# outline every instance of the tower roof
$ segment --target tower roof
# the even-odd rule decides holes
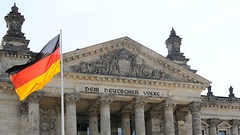
[[[2,42],[0,48],[1,49],[5,51],[12,52],[22,53],[26,53],[30,51],[31,50],[27,47],[29,43],[29,40],[27,40],[21,30],[22,28],[23,23],[25,20],[24,16],[22,14],[18,12],[18,8],[16,5],[16,3],[14,3],[14,4],[11,8],[12,12],[11,10],[4,18],[6,22],[6,26],[8,29],[5,36],[3,37]]]

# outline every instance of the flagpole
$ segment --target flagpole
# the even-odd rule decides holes
[[[65,129],[64,122],[65,124],[64,119],[64,88],[63,73],[63,57],[62,53],[63,55],[62,50],[62,30],[60,30],[60,65],[61,71],[60,69],[61,75],[61,129],[62,129],[61,133],[63,133],[60,135],[65,135]]]

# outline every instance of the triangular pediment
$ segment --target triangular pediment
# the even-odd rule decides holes
[[[122,77],[126,77],[159,80],[165,81],[184,82],[191,83],[208,84],[211,82],[199,76],[193,72],[189,70],[184,68],[165,57],[155,52],[131,39],[127,37],[121,38],[102,43],[92,46],[86,48],[80,49],[64,54],[64,72],[71,72],[83,74],[90,74],[111,76]]]

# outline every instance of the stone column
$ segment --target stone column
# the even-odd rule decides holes
[[[190,111],[189,110],[186,116],[185,116],[186,130],[186,135],[193,135],[192,130],[192,116]]]
[[[104,97],[101,97],[100,102],[100,117],[101,131],[101,135],[111,135],[111,128],[110,113],[110,105],[112,101],[112,99],[107,97],[108,98]]]
[[[238,132],[240,131],[238,131],[240,123],[240,120],[234,119],[230,121],[231,127],[232,125],[231,131],[231,135],[238,135]]]
[[[145,127],[145,121],[144,110],[144,106],[145,102],[143,100],[139,99],[135,99],[134,103],[135,109],[135,127],[136,135],[144,135],[146,134]]]
[[[98,135],[98,120],[99,110],[99,106],[90,106],[89,111],[89,128],[90,132],[89,130],[90,135]]]
[[[209,130],[209,135],[217,135],[217,124],[219,123],[219,119],[217,118],[210,118],[209,120],[208,118]]]
[[[171,99],[167,99],[163,102],[162,107],[163,105],[164,115],[164,131],[165,135],[175,135],[174,119],[173,113],[173,109],[175,105]]]
[[[39,102],[42,96],[42,93],[38,92],[36,92],[32,93],[29,97],[28,95],[28,98],[29,111],[28,112],[29,122],[28,129],[29,127],[28,135],[38,135],[40,134],[39,119]]]
[[[21,120],[21,135],[27,135],[28,134],[28,130],[26,129],[28,129],[28,125],[25,123],[28,123],[28,104],[25,102],[21,102],[20,105]]]
[[[151,110],[149,112],[150,123],[149,124],[150,131],[149,129],[150,132],[147,134],[152,135],[160,135],[160,115],[159,111]]]
[[[122,135],[131,135],[130,124],[130,118],[131,110],[122,110],[121,114],[122,126]]]
[[[65,115],[66,119],[65,124],[66,131],[66,135],[76,135],[77,133],[77,128],[76,111],[76,102],[78,101],[79,97],[79,95],[75,93],[66,93],[64,97],[65,97],[66,111],[66,117]]]
[[[193,135],[202,135],[201,123],[201,119],[200,115],[201,111],[201,102],[200,102],[195,101],[190,104],[190,108],[189,109],[191,110],[192,116],[192,123]]]

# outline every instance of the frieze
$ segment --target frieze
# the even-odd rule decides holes
[[[162,70],[154,68],[151,67],[146,64],[145,63],[143,59],[139,58],[137,54],[134,54],[127,50],[123,48],[120,49],[114,50],[105,54],[101,55],[99,59],[94,61],[88,62],[81,62],[80,64],[72,66],[71,68],[73,72],[83,73],[94,74],[105,75],[120,76],[127,77],[142,78],[146,79],[167,80],[177,80],[168,74],[164,73]]]

